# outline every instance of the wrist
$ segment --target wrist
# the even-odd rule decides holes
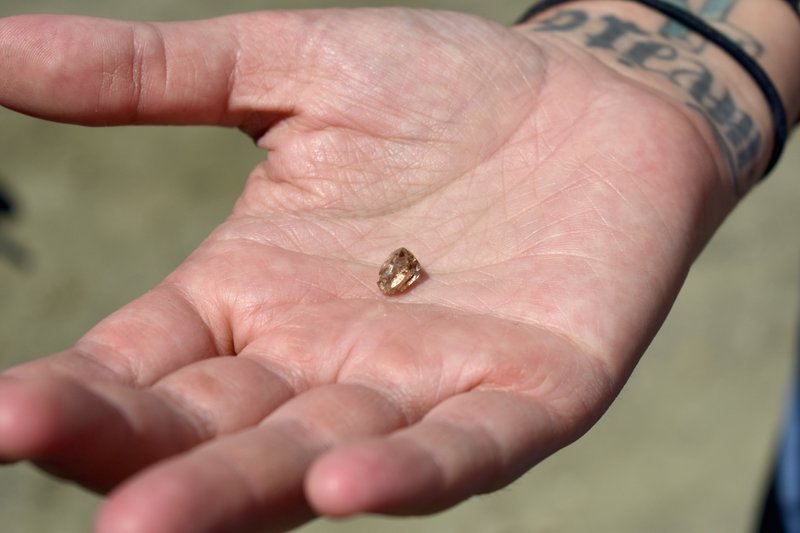
[[[775,127],[770,106],[753,78],[729,53],[649,6],[624,0],[572,0],[547,10],[519,28],[530,38],[569,42],[634,81],[647,85],[676,102],[676,110],[684,112],[694,120],[714,150],[722,175],[726,174],[736,186],[738,195],[744,193],[763,173],[771,154]],[[760,64],[776,87],[791,120],[797,117],[800,92],[800,72],[795,51],[800,49],[800,22],[785,0],[730,0],[715,4],[716,11],[686,8],[735,42]]]

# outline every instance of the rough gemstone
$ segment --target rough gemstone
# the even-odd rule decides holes
[[[399,248],[393,252],[386,260],[380,268],[378,282],[378,286],[384,295],[392,295],[399,294],[405,291],[419,278],[422,269],[419,262],[413,254],[405,248]]]

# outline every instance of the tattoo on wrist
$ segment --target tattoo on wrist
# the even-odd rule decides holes
[[[752,117],[739,105],[729,89],[706,63],[702,57],[704,45],[697,42],[697,38],[667,19],[657,34],[644,29],[632,21],[610,14],[601,14],[581,9],[563,9],[535,22],[528,31],[578,34],[587,48],[602,50],[614,55],[619,63],[627,67],[657,75],[686,93],[686,106],[700,114],[710,126],[732,177],[734,189],[738,195],[744,194],[759,178],[758,165],[763,146],[763,138]],[[706,0],[704,14],[725,25],[730,6],[735,0]],[[762,47],[758,41],[747,36],[748,47],[761,53]],[[741,32],[737,38],[741,39],[745,32]]]

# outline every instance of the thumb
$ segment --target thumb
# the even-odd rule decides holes
[[[174,23],[136,23],[84,17],[39,15],[0,18],[0,105],[25,113],[52,120],[89,125],[157,124],[196,124],[244,126],[258,113],[291,108],[280,96],[292,93],[286,87],[292,69],[290,52],[303,34],[303,18],[290,12],[274,12],[254,15],[246,19],[241,15],[203,21]],[[246,51],[242,45],[256,28],[258,22],[258,65],[242,60]],[[257,94],[244,94],[254,89],[252,78],[241,84],[244,74],[258,78]]]

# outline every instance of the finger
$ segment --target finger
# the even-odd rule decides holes
[[[154,466],[111,494],[99,517],[97,533],[166,533],[236,531],[261,523],[269,531],[286,529],[312,517],[303,497],[303,479],[309,465],[322,452],[345,441],[388,432],[406,424],[405,419],[392,402],[373,390],[359,385],[331,385],[310,390],[283,405],[259,427],[210,442],[185,455]]]
[[[63,379],[6,379],[0,387],[0,455],[5,461],[31,459],[53,473],[73,480],[96,491],[104,492],[121,479],[162,457],[185,449],[199,441],[199,431],[188,418],[181,416],[154,396],[119,387],[98,392],[78,383]]]
[[[434,512],[453,505],[475,494],[495,490],[509,483],[576,435],[570,436],[567,428],[540,403],[531,397],[502,392],[479,392],[475,391],[454,397],[441,404],[420,422],[387,437],[370,440],[335,450],[321,458],[310,470],[306,484],[306,491],[310,504],[318,513],[333,516],[345,516],[367,512],[413,514]]]
[[[113,314],[94,328],[74,347],[61,353],[12,368],[4,373],[5,379],[0,380],[0,460],[6,462],[27,459],[42,461],[56,473],[82,481],[99,491],[155,459],[184,449],[197,441],[198,431],[193,419],[158,398],[134,393],[130,388],[143,388],[185,365],[221,354],[221,347],[215,340],[225,335],[213,333],[194,305],[174,286],[162,285]],[[138,444],[125,459],[116,461],[114,468],[103,468],[131,441]],[[74,446],[83,439],[87,440],[88,446]],[[83,460],[73,461],[78,454]]]
[[[15,380],[0,388],[0,457],[35,460],[53,473],[76,481],[95,490],[104,492],[147,465],[190,448],[206,440],[253,425],[292,396],[293,392],[283,380],[260,364],[246,358],[220,357],[199,362],[171,374],[150,389],[141,391],[110,385],[90,387],[62,379],[36,380]]]
[[[6,371],[4,375],[22,378],[66,377],[85,382],[110,382],[136,387],[148,386],[175,370],[198,360],[232,353],[228,330],[216,313],[205,313],[175,285],[162,284],[109,316],[93,328],[69,350],[20,365]]]
[[[154,24],[117,21],[83,17],[38,15],[13,17],[0,20],[0,48],[3,52],[0,68],[0,104],[33,115],[53,120],[92,125],[137,124],[205,124],[239,126],[255,111],[240,93],[238,81],[249,66],[238,61],[244,51],[240,45],[250,31],[240,26],[241,16],[197,22]],[[280,85],[279,72],[287,72],[282,62],[288,55],[283,48],[297,31],[298,16],[272,14],[258,18],[261,41],[258,56],[265,65],[258,73],[261,103],[269,103],[269,89]]]

